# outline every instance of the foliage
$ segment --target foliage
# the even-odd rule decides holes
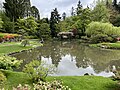
[[[119,27],[113,27],[112,24],[106,23],[97,22],[93,22],[89,24],[87,29],[86,32],[87,36],[91,37],[91,38],[94,43],[101,42],[111,42],[115,41],[116,38],[120,36],[120,34]]]
[[[33,84],[33,90],[71,90],[71,89],[67,87],[69,86],[64,86],[62,85],[62,81],[59,81],[55,80],[50,82],[46,82],[40,81],[36,83],[38,84]],[[23,87],[20,83],[16,88],[14,86],[13,89],[16,90],[32,90],[32,89],[29,85],[25,84]]]
[[[10,19],[10,20],[14,22],[15,20],[16,22],[18,18],[23,18],[24,17],[25,7],[25,1],[23,0],[5,0],[5,3],[3,3],[4,5],[5,10],[6,14]]]
[[[32,90],[30,86],[26,84],[23,86],[20,84],[16,87],[13,87],[13,90]]]
[[[55,70],[56,69],[52,66],[48,66],[50,65],[45,64],[45,62],[41,62],[37,60],[34,60],[28,64],[26,64],[23,70],[23,72],[27,73],[31,78],[32,78],[33,82],[37,82],[39,79],[44,81],[45,79],[48,75],[49,74],[53,73]]]
[[[83,8],[83,7],[80,0],[79,0],[77,6],[76,13],[77,15],[81,15]]]
[[[44,82],[40,81],[36,84],[34,84],[34,89],[37,90],[72,90],[67,86],[61,85],[64,83],[62,81],[54,80],[55,81],[48,82]]]
[[[96,5],[92,11],[92,19],[93,21],[97,21],[100,22],[100,21],[104,22],[108,22],[109,20],[109,15],[110,17],[109,12],[109,11],[106,6],[105,2],[107,1],[103,0],[97,0],[96,3]]]
[[[39,10],[34,6],[32,6],[31,9],[31,15],[38,20],[40,20]]]
[[[87,8],[83,9],[80,14],[81,15],[75,16],[76,18],[75,22],[72,26],[73,29],[77,29],[79,37],[86,35],[85,34],[86,29],[87,25],[91,22],[91,17],[90,13],[91,15],[91,11],[88,6]],[[78,18],[78,19],[77,20],[77,18]]]
[[[3,26],[3,22],[1,16],[0,14],[0,16],[0,30]]]
[[[14,30],[13,32],[13,27],[14,23],[10,21],[10,17],[9,19],[5,14],[5,12],[1,12],[1,18],[3,22],[3,26],[1,30],[1,32],[6,32],[11,33],[12,32],[13,34]]]
[[[24,35],[33,35],[34,36],[35,35],[37,31],[36,32],[37,26],[37,22],[36,22],[34,17],[30,17],[26,19],[18,19],[16,25],[16,29],[17,31],[16,32],[21,34]]]
[[[75,16],[75,10],[73,6],[71,9],[71,16]]]
[[[23,40],[21,44],[25,47],[27,46],[25,45],[30,45],[29,40],[24,40],[24,42]]]
[[[108,42],[112,42],[113,40],[113,38],[111,37],[106,36],[108,35],[102,34],[97,34],[91,37],[91,43],[95,43]]]
[[[0,56],[0,69],[9,70],[13,70],[14,68],[18,68],[22,62],[21,60],[17,60],[16,58],[8,56]]]
[[[50,31],[50,27],[48,23],[43,23],[39,24],[39,26],[37,30],[38,34],[37,32],[39,38],[41,38],[48,39],[50,36],[51,32]]]
[[[62,15],[62,19],[65,20],[66,19],[66,15],[65,11]]]
[[[60,21],[60,15],[57,10],[57,8],[55,8],[51,13],[50,21],[50,25],[51,33],[52,37],[56,37],[58,32],[60,31],[57,31],[56,27],[57,25]]]
[[[4,82],[5,84],[5,82],[7,79],[5,75],[0,71],[0,87]]]

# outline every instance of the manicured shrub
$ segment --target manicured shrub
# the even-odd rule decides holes
[[[6,56],[0,56],[0,69],[9,70],[13,70],[13,68],[18,68],[19,66],[22,62],[22,60],[18,60],[14,57]]]

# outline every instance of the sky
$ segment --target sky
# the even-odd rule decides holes
[[[71,8],[74,7],[76,7],[78,2],[78,0],[31,0],[32,5],[36,6],[39,10],[40,12],[41,18],[46,17],[48,17],[49,19],[51,11],[55,8],[57,8],[60,15],[61,13],[61,16],[63,12],[66,12],[67,16],[69,16],[71,12]],[[91,3],[92,5],[93,1],[94,0],[81,0],[82,5],[85,7],[88,5],[90,6]]]
[[[47,17],[50,18],[51,11],[55,8],[57,8],[60,15],[61,13],[61,16],[63,12],[66,12],[67,16],[69,16],[71,12],[71,8],[74,7],[76,8],[78,1],[79,0],[31,0],[31,2],[32,6],[36,6],[39,10],[41,18]],[[84,8],[85,7],[88,5],[90,8],[91,6],[92,5],[94,0],[80,0]],[[0,3],[4,1],[5,0],[0,0]],[[120,1],[120,0],[117,0],[119,1]]]

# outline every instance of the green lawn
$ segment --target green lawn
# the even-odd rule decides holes
[[[7,54],[13,52],[17,52],[18,51],[30,49],[34,47],[42,45],[37,41],[39,40],[28,40],[30,41],[30,45],[29,45],[25,47],[24,48],[21,44],[21,42],[13,42],[1,43],[0,46],[0,55],[3,54]]]
[[[64,85],[66,85],[70,87],[71,89],[72,90],[120,90],[120,86],[118,86],[117,82],[112,80],[109,78],[102,77],[98,76],[64,76],[56,77],[50,76],[45,80],[50,81],[51,81],[55,79],[60,80],[62,80]],[[17,86],[19,84],[28,84],[32,86],[32,82],[30,78],[24,73],[21,72],[17,73],[19,72],[5,71],[4,72],[7,77],[7,82],[6,87],[10,89],[8,90],[11,90],[12,85],[13,86]]]
[[[63,76],[61,77],[48,77],[47,80],[50,81],[54,79],[52,78],[55,78],[59,80],[61,80],[62,78],[64,85],[70,86],[69,87],[73,90],[120,90],[120,87],[117,86],[116,82],[111,80],[110,78],[106,78],[97,76],[64,76],[66,77]]]
[[[102,47],[103,48],[104,47],[110,49],[120,49],[120,42],[115,42],[117,43],[101,43],[95,44],[91,44],[88,46],[97,47]]]

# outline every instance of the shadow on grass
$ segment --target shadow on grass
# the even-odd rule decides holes
[[[114,84],[112,83],[106,86],[107,90],[120,90],[120,84],[117,83],[117,82]]]

